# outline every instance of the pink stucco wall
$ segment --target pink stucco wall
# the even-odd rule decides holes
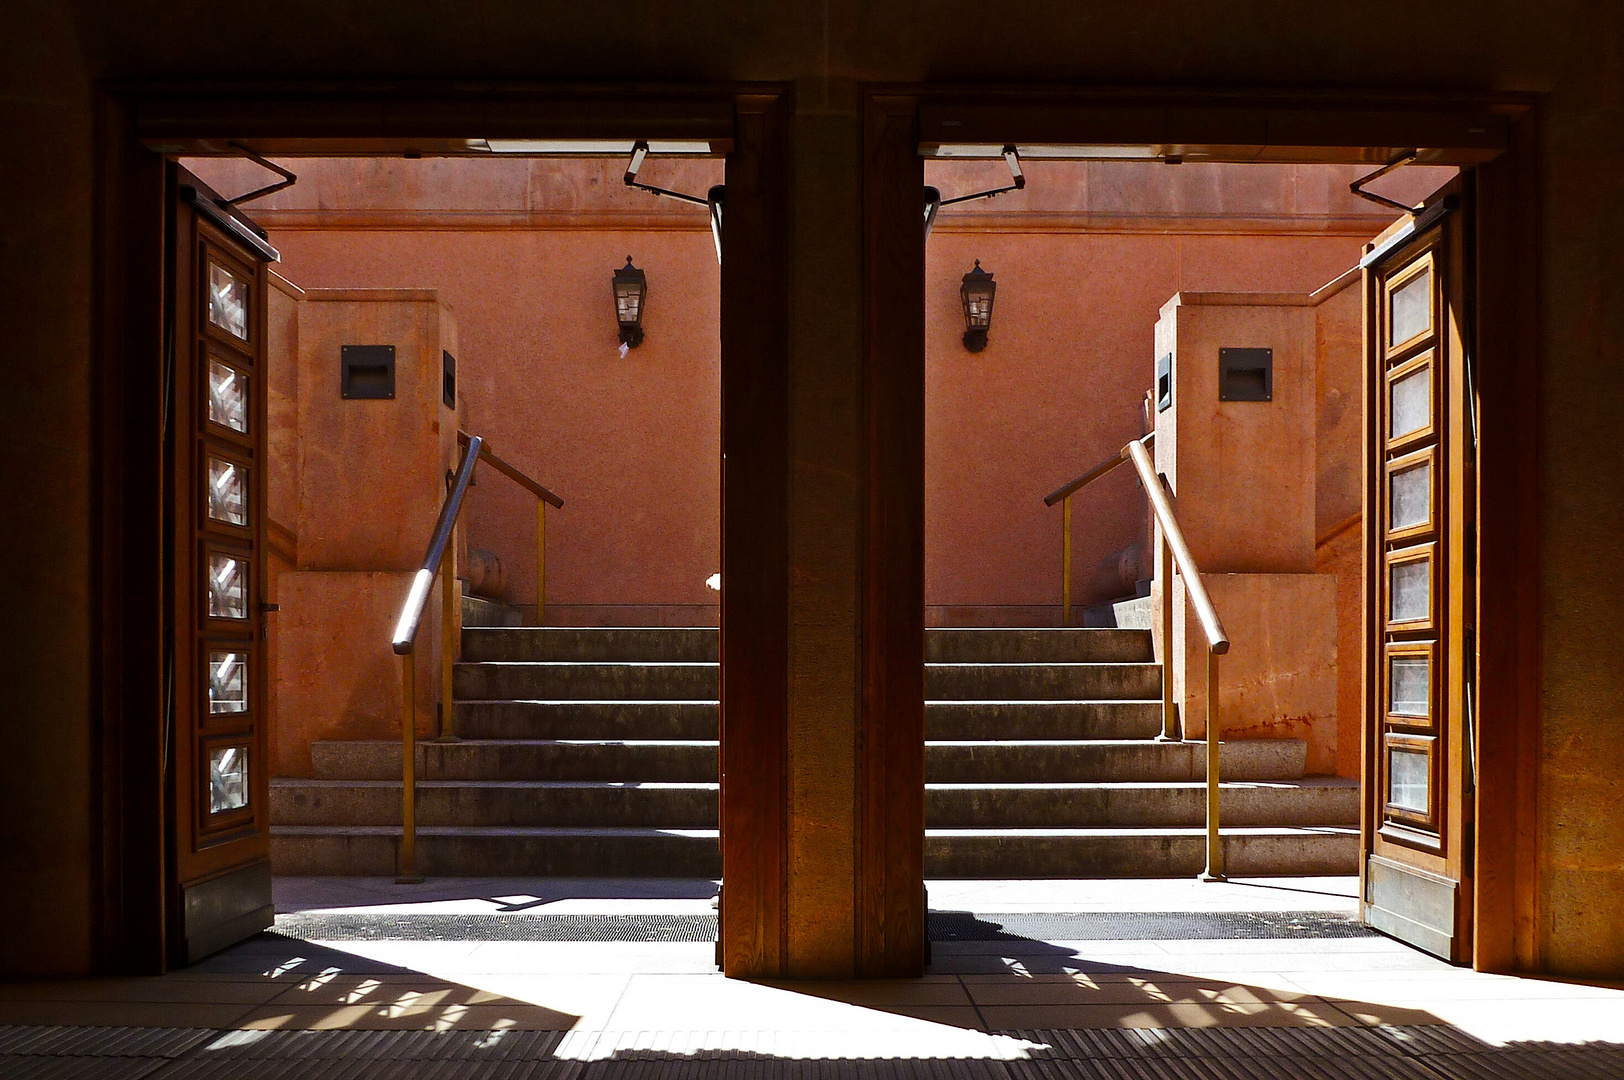
[[[548,530],[548,612],[569,622],[711,621],[716,598],[703,581],[719,568],[719,272],[703,211],[623,189],[619,161],[411,160],[306,160],[298,186],[249,207],[284,254],[280,273],[305,288],[435,288],[457,315],[465,425],[567,500]],[[1140,400],[1153,379],[1154,328],[1159,307],[1179,291],[1311,292],[1347,269],[1387,218],[1347,194],[1345,168],[1032,162],[1027,191],[944,210],[927,248],[927,613],[931,623],[1042,623],[1058,618],[1061,514],[1042,505],[1042,495],[1141,433]],[[487,470],[470,505],[469,541],[502,557],[507,600],[533,603],[534,501]],[[1125,470],[1093,487],[1076,505],[1074,563],[1079,604],[1109,596],[1090,569],[1140,537],[1144,502]],[[646,343],[620,358],[607,279],[629,253],[650,276]],[[971,355],[960,344],[959,279],[978,258],[1000,286],[988,348]],[[930,162],[926,179],[950,195],[998,183],[1001,163]],[[665,161],[645,167],[646,180],[700,192],[723,177],[720,161]],[[194,165],[225,192],[247,189],[259,180],[250,164],[216,159]]]

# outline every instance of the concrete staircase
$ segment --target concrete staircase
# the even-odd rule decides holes
[[[455,674],[459,742],[418,744],[418,867],[430,876],[719,876],[717,838],[717,633],[712,629],[479,627],[464,630],[464,659]],[[1149,633],[1141,630],[929,630],[927,634],[927,877],[1183,876],[1204,866],[1204,750],[1198,743],[1159,742],[1161,668],[1151,661]],[[1237,741],[1223,747],[1225,849],[1232,874],[1353,873],[1357,862],[1357,786],[1351,781],[1303,779],[1304,744],[1293,741]],[[277,873],[392,875],[400,831],[400,747],[397,742],[329,741],[313,744],[314,778],[272,780],[272,858]]]

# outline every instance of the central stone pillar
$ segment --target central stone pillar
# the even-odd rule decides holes
[[[723,246],[724,528],[722,794],[723,895],[720,955],[725,973],[748,977],[839,978],[918,975],[924,964],[923,839],[923,184],[911,102],[896,100],[879,109],[849,80],[806,79],[786,99],[741,106],[737,147],[730,159]],[[785,341],[748,335],[774,320],[743,300],[782,297]],[[771,258],[774,190],[784,193],[782,259]],[[887,252],[886,289],[870,288],[878,249]],[[875,223],[895,242],[875,248]],[[770,181],[775,167],[787,173],[782,189]]]

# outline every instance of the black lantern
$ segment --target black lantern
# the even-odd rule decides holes
[[[963,275],[960,291],[965,324],[963,343],[967,350],[973,352],[983,351],[987,344],[996,287],[992,274],[982,270],[978,259],[972,271]]]
[[[645,272],[633,266],[632,257],[628,255],[625,266],[617,270],[612,276],[612,286],[619,328],[619,340],[629,348],[636,348],[643,342],[644,334],[640,325],[645,303],[647,288]]]

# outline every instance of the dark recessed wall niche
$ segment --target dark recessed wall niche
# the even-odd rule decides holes
[[[391,345],[343,345],[341,349],[341,394],[344,399],[381,400],[395,398],[395,347]]]
[[[456,410],[456,360],[449,352],[442,350],[442,402],[449,409]]]
[[[1220,349],[1219,366],[1219,401],[1242,401],[1265,402],[1272,401],[1272,348],[1238,348],[1224,347]]]

